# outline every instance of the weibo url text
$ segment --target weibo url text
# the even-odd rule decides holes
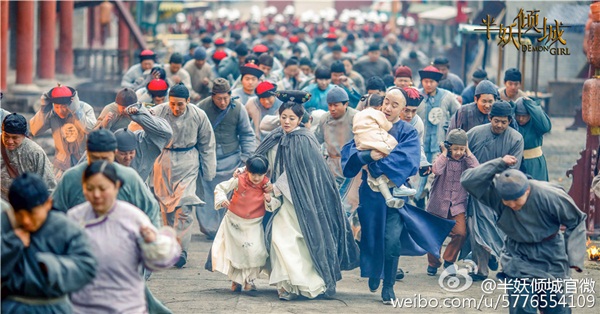
[[[482,295],[479,299],[471,297],[452,297],[439,299],[431,297],[423,297],[419,294],[415,294],[412,298],[397,298],[391,300],[393,308],[450,308],[475,309],[480,310],[491,309],[496,310],[500,308],[514,308],[523,307],[529,305],[535,308],[539,307],[548,307],[553,308],[559,306],[573,308],[590,308],[595,306],[595,297],[592,295],[576,295],[578,296],[569,295],[556,296],[536,295],[532,296],[528,295],[510,295],[505,294],[494,296],[486,295]]]

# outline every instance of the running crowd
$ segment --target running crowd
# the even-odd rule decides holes
[[[520,90],[521,74],[515,67],[506,70],[500,89],[489,80],[483,68],[474,72],[468,85],[451,72],[447,57],[435,57],[429,66],[426,56],[398,35],[333,29],[311,38],[301,26],[283,36],[276,29],[261,29],[262,36],[244,36],[234,31],[216,33],[214,39],[205,28],[185,53],[173,52],[164,65],[151,50],[140,51],[139,62],[126,71],[114,102],[106,105],[97,118],[89,99],[80,99],[76,88],[58,85],[42,95],[40,109],[29,122],[22,115],[2,110],[1,178],[2,212],[2,311],[8,313],[41,313],[170,312],[144,285],[151,272],[187,265],[193,220],[213,243],[205,268],[229,276],[232,291],[257,290],[254,280],[265,273],[281,300],[334,295],[343,271],[359,268],[372,293],[380,289],[384,305],[395,299],[394,284],[405,276],[399,265],[400,256],[427,255],[426,273],[435,277],[440,268],[453,272],[459,259],[472,259],[478,266],[472,280],[482,281],[500,267],[499,278],[567,278],[573,269],[581,273],[585,256],[586,216],[563,189],[550,183],[541,141],[552,125],[542,107]],[[30,138],[51,131],[55,150],[52,162],[43,149]],[[511,312],[526,306],[518,295]],[[600,194],[600,177],[595,178],[595,193]],[[441,247],[447,237],[452,238],[442,254]],[[554,308],[555,312],[568,312],[569,308]]]

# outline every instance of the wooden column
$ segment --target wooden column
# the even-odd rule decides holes
[[[32,84],[33,82],[34,37],[34,8],[35,2],[31,1],[19,1],[17,4],[17,27],[16,32],[17,36],[16,59],[16,84]]]
[[[74,2],[71,0],[60,0],[60,27],[59,60],[60,64],[59,73],[69,75],[73,74],[74,59],[73,54],[73,22]]]
[[[37,69],[38,77],[42,79],[53,79],[55,76],[55,54],[56,56],[55,47],[55,35],[56,13],[56,0],[40,1],[39,4],[39,45],[37,63]]]
[[[124,17],[123,14],[119,14],[118,19],[119,17],[118,36],[118,47],[119,53],[121,70],[125,71],[129,68],[130,64],[129,56],[130,40],[130,32]],[[125,9],[129,9],[129,5],[128,1],[123,3]]]
[[[9,4],[8,0],[1,0],[0,5],[0,53],[1,57],[0,62],[0,90],[5,91],[7,87],[7,78],[8,56],[8,34],[9,16],[8,12],[9,8]]]

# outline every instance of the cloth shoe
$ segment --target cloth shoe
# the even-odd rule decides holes
[[[397,187],[393,188],[393,196],[398,197],[412,196],[416,195],[417,191],[416,189],[409,188],[404,185],[399,186],[401,187]]]
[[[456,265],[453,263],[449,263],[451,262],[444,261],[443,268],[444,266],[444,272],[445,272],[450,276],[455,276],[457,273]]]
[[[402,280],[405,276],[405,275],[402,269],[400,268],[398,268],[396,275],[396,280]]]
[[[435,276],[437,273],[438,268],[430,266],[428,266],[427,269],[427,275],[431,276]]]
[[[379,278],[369,278],[368,284],[369,286],[370,291],[373,293],[375,293],[378,289],[380,285],[381,279]]]
[[[176,267],[180,269],[187,263],[187,253],[186,251],[182,251],[182,252],[179,259],[175,264]]]
[[[280,290],[279,293],[279,298],[280,300],[289,301],[296,299],[298,297],[296,294],[288,292],[284,290]]]
[[[404,205],[404,200],[397,198],[390,198],[386,200],[386,205],[391,208],[402,208]]]
[[[473,273],[468,274],[470,275],[474,283],[475,282],[482,281],[488,278],[487,277],[487,276],[477,274]]]
[[[232,282],[231,290],[234,292],[240,292],[242,288],[242,285],[235,282]]]
[[[251,282],[246,282],[244,286],[244,291],[257,291],[257,289],[253,281],[249,281]]]
[[[489,261],[488,260],[488,265],[489,269],[493,271],[497,271],[499,266],[498,263],[497,258],[495,256],[491,255]]]
[[[394,286],[384,286],[382,289],[382,293],[381,293],[383,305],[392,305],[392,300],[394,300],[396,299],[395,294],[393,287]]]

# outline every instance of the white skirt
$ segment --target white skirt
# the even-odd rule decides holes
[[[304,296],[308,298],[314,298],[326,291],[326,287],[325,283],[316,270],[313,263],[304,238],[302,234],[294,208],[291,202],[285,197],[283,197],[283,203],[279,211],[273,218],[272,237],[271,241],[270,260],[271,267],[270,280],[270,285],[276,285],[278,289],[284,289],[288,292]]]
[[[243,219],[231,212],[227,211],[221,223],[213,242],[211,254],[212,258],[213,271],[217,271],[227,275],[229,279],[237,283],[242,284],[249,282],[257,278],[268,257],[264,240],[264,232],[262,224],[263,217],[251,219]]]

